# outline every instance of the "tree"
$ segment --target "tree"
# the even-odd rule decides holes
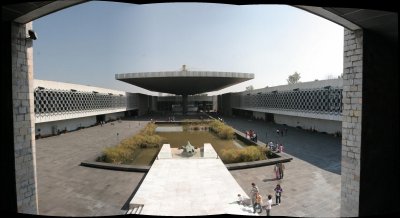
[[[248,86],[246,87],[246,91],[250,91],[255,89],[254,88],[253,85]]]
[[[289,76],[287,80],[287,81],[289,85],[292,84],[298,83],[301,81],[299,81],[301,77],[299,73],[295,72],[294,74],[290,75]]]

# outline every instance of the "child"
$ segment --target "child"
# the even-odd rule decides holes
[[[239,205],[243,205],[243,196],[242,198],[241,194],[236,195],[238,196],[238,201],[237,201]]]
[[[280,185],[281,184],[277,184],[275,190],[274,188],[276,199],[276,205],[280,205],[281,201],[281,197],[283,190]]]

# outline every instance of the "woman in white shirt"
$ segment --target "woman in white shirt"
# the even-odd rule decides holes
[[[267,199],[265,207],[266,211],[266,215],[269,216],[270,216],[270,212],[272,207],[272,195],[268,195],[268,201]]]

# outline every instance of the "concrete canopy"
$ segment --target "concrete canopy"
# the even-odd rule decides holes
[[[156,72],[131,73],[125,74],[115,74],[116,79],[151,91],[181,95],[191,95],[213,91],[215,91],[240,83],[254,78],[254,74],[245,73],[225,72],[195,71],[189,71],[184,70],[180,71]]]

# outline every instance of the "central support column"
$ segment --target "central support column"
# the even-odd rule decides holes
[[[187,109],[188,99],[188,95],[182,95],[182,112],[184,115],[187,114]]]

